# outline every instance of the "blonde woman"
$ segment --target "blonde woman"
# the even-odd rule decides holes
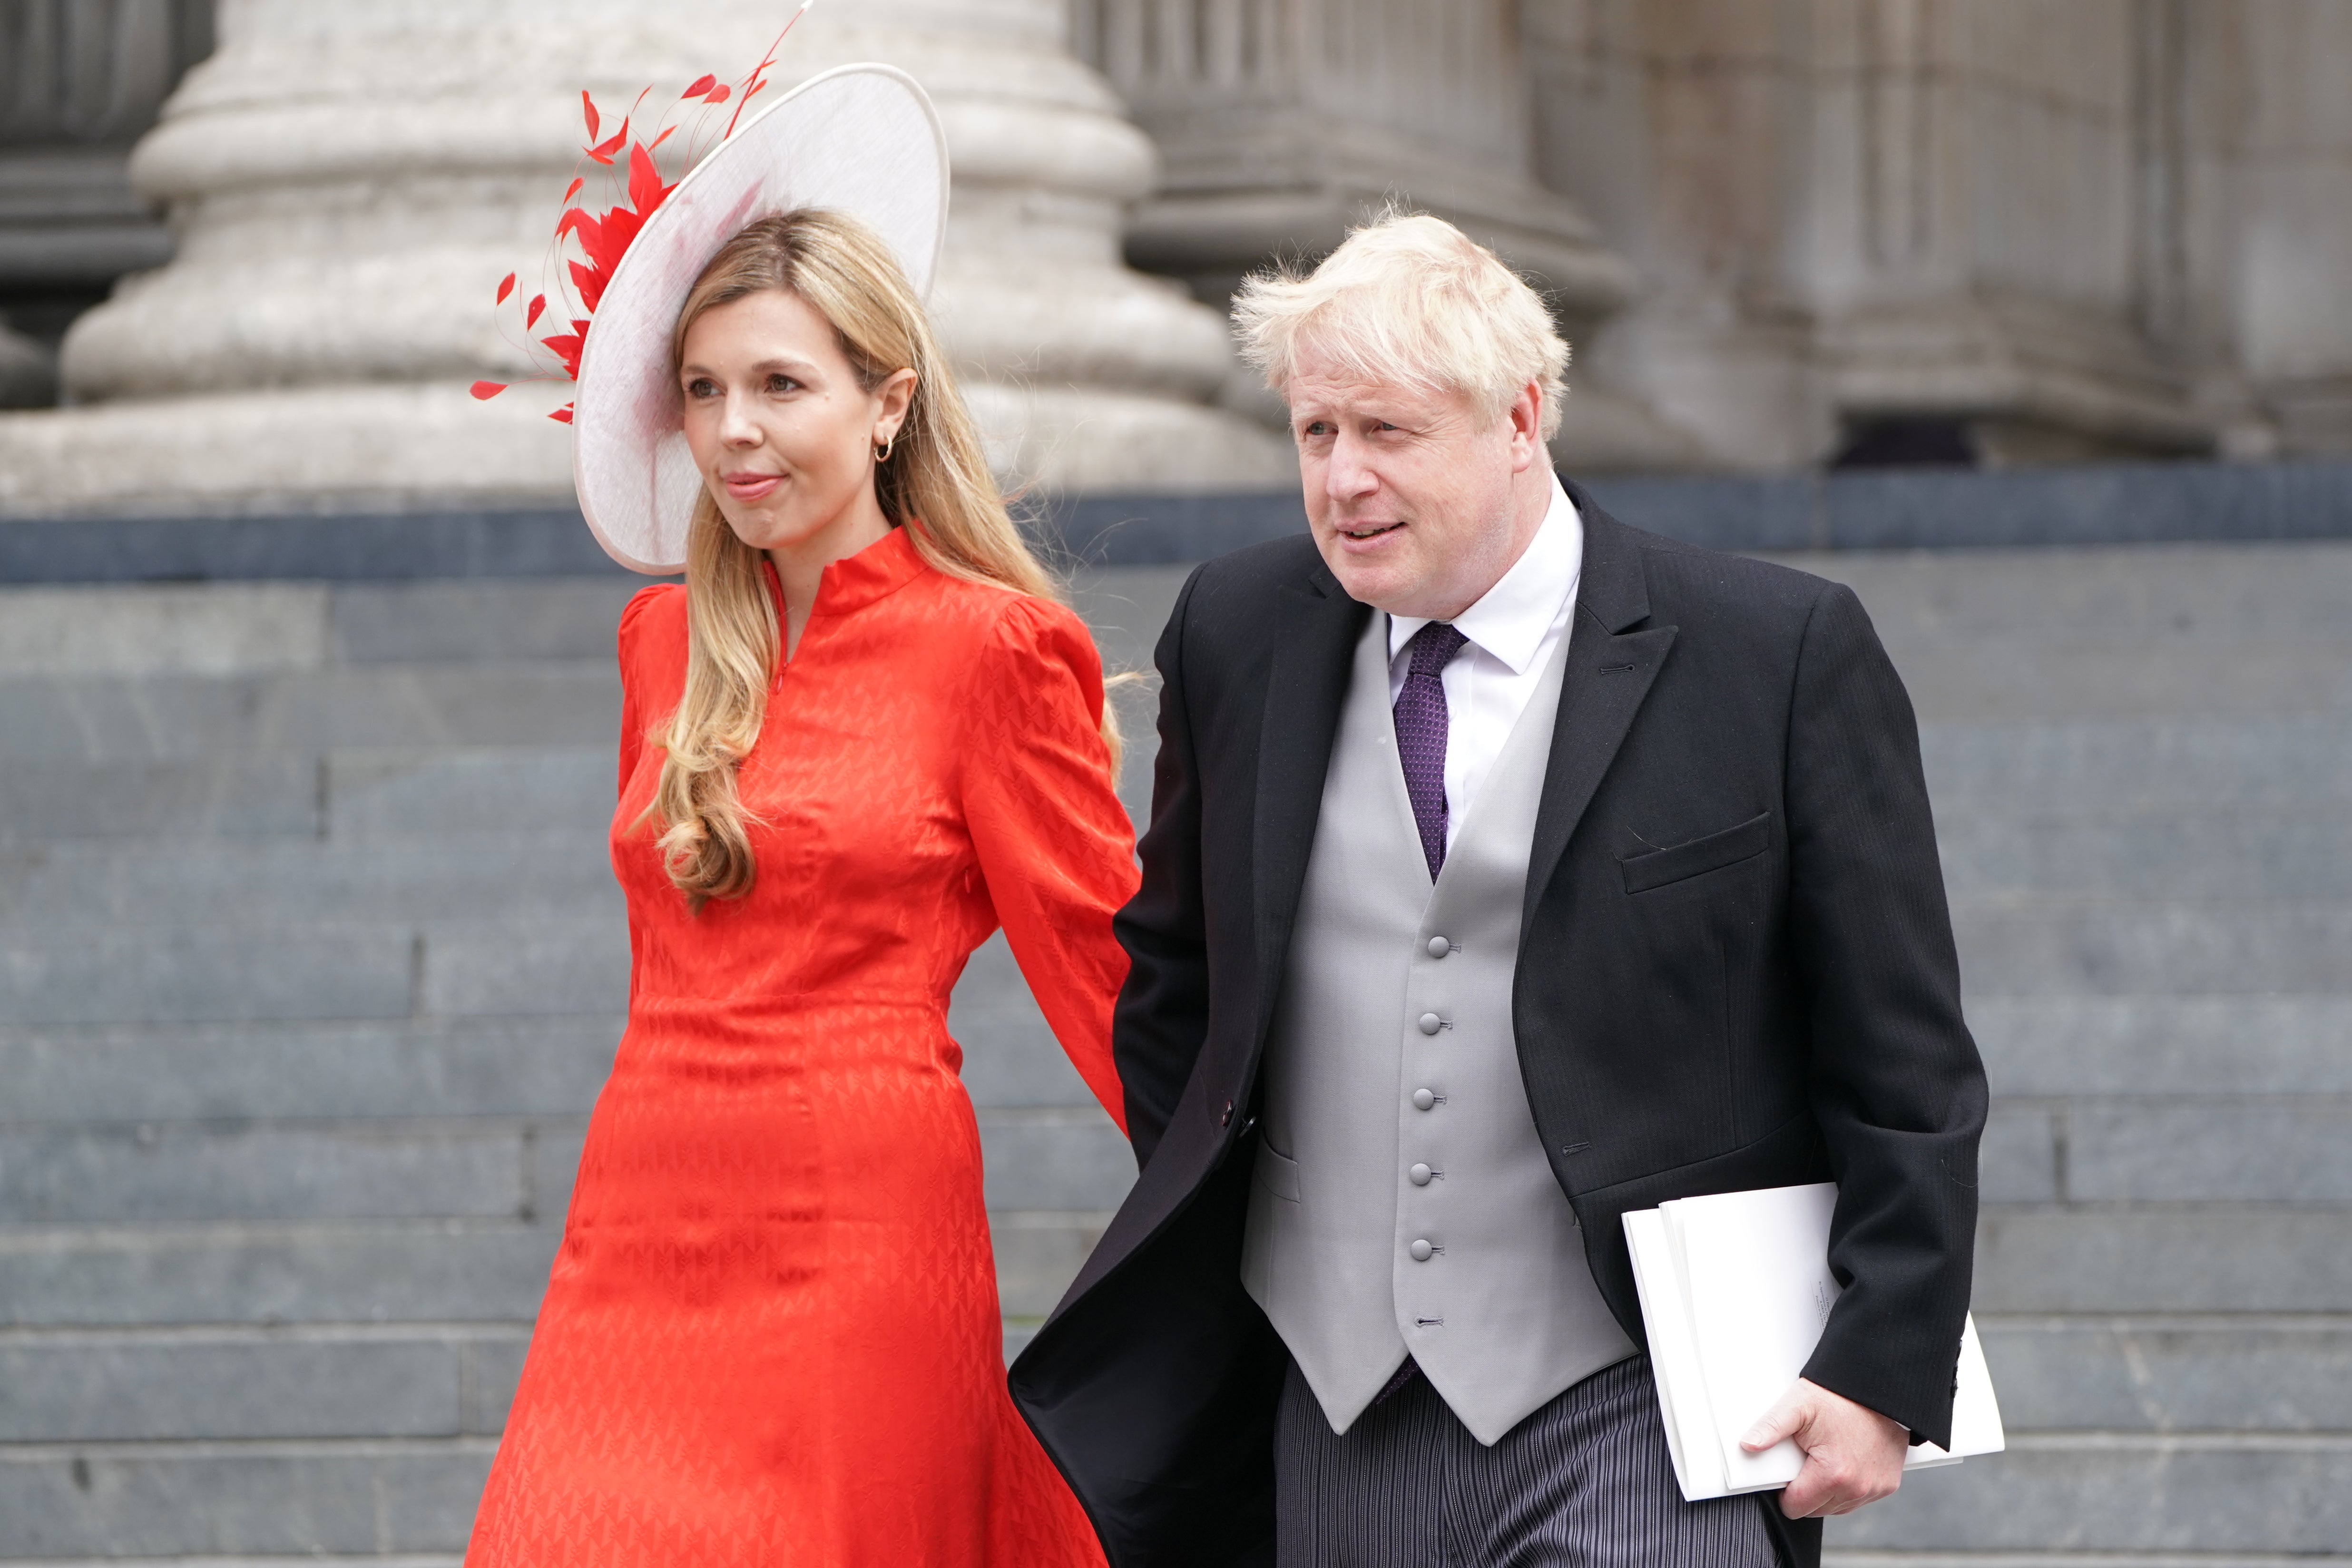
[[[1128,967],[1108,923],[1136,883],[1097,651],[1010,521],[913,286],[875,230],[840,213],[800,209],[744,226],[700,269],[670,345],[686,445],[702,485],[687,539],[686,584],[647,587],[627,605],[618,635],[625,701],[613,858],[630,910],[634,976],[627,1031],[591,1123],[565,1236],[467,1559],[468,1564],[989,1564],[1022,1568],[1102,1562],[1087,1520],[1007,1398],[977,1129],[944,1015],[966,958],[1001,922],[1058,1037],[1114,1119],[1123,1105],[1108,1044],[1111,1006]]]

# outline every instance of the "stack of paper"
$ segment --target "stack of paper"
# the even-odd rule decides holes
[[[1783,1488],[1796,1477],[1804,1457],[1790,1439],[1754,1455],[1740,1447],[1740,1437],[1798,1382],[1841,1290],[1826,1262],[1836,1185],[1822,1184],[1678,1200],[1623,1216],[1664,1418],[1681,1491],[1690,1500]],[[2000,1452],[2005,1445],[2000,1415],[1971,1316],[1960,1346],[1952,1447],[1914,1446],[1906,1468],[1956,1463],[1966,1456]]]

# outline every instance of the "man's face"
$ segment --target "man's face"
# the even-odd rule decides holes
[[[1350,597],[1393,614],[1449,620],[1476,602],[1516,560],[1543,512],[1528,517],[1528,474],[1543,447],[1536,433],[1538,394],[1531,386],[1503,418],[1487,422],[1467,395],[1429,392],[1359,381],[1309,344],[1297,353],[1286,392],[1309,525],[1324,560]]]

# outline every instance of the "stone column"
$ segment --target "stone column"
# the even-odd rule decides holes
[[[75,324],[62,354],[68,410],[0,419],[0,508],[23,514],[94,508],[393,506],[560,501],[570,493],[568,431],[542,417],[567,392],[525,384],[486,405],[465,392],[478,374],[507,379],[530,368],[491,316],[493,286],[510,269],[531,278],[579,151],[581,89],[616,112],[650,82],[656,102],[706,70],[736,76],[755,63],[790,8],[771,0],[714,0],[688,11],[627,0],[410,0],[356,5],[302,0],[223,0],[218,54],[192,72],[131,162],[140,190],[170,205],[180,253]],[[818,6],[788,40],[776,86],[848,60],[884,59],[909,69],[940,102],[957,173],[951,233],[935,307],[1007,476],[1067,490],[1257,488],[1296,479],[1285,447],[1243,419],[1208,405],[1232,364],[1218,317],[1120,265],[1116,242],[1123,206],[1150,187],[1155,156],[1102,80],[1067,53],[1062,0],[860,0]]]
[[[1635,292],[1635,274],[1572,202],[1535,180],[1530,86],[1507,0],[1076,0],[1077,48],[1108,75],[1166,159],[1166,177],[1129,226],[1127,254],[1137,265],[1184,279],[1199,300],[1223,308],[1243,275],[1277,256],[1315,258],[1391,195],[1453,221],[1547,288],[1574,347]],[[1570,369],[1571,396],[1557,450],[1570,466],[1591,468],[1677,466],[1697,456],[1690,438],[1579,365]],[[1230,401],[1267,411],[1251,387],[1237,384]]]
[[[47,404],[56,398],[55,366],[50,350],[72,316],[101,297],[113,279],[132,269],[157,266],[170,257],[170,234],[130,187],[128,153],[189,64],[211,51],[211,0],[15,0],[0,10],[0,407]]]
[[[1529,0],[1528,26],[1542,90],[1544,174],[1586,205],[1656,286],[1604,331],[1597,361],[1739,464],[1773,468],[1817,459],[1875,431],[1927,426],[1991,463],[2210,451],[2226,420],[2204,405],[2189,346],[2158,327],[2161,263],[2179,220],[2165,205],[2166,155],[2150,132],[2173,82],[2147,39],[2162,0]]]
[[[2205,254],[2216,260],[2208,278],[2226,329],[2238,343],[2247,385],[2275,426],[2281,449],[2290,454],[2352,454],[2352,98],[2344,86],[2352,64],[2352,8],[2333,0],[2239,0],[2210,6],[2163,0],[2179,11],[2200,170],[2210,179],[2188,191]]]

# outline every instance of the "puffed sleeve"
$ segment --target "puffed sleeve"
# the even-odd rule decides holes
[[[1129,959],[1113,936],[1111,920],[1137,886],[1131,823],[1114,791],[1108,752],[1098,729],[1105,696],[1099,657],[1084,625],[1068,609],[1039,600],[1019,597],[1003,611],[974,671],[959,767],[963,811],[995,910],[1024,977],[1061,1045],[1092,1091],[1124,1131],[1126,1109],[1110,1045],[1111,1012],[1128,972]]]
[[[685,589],[676,584],[653,584],[635,594],[624,608],[616,632],[616,658],[623,687],[616,794],[625,794],[645,746],[646,732],[663,710],[656,704],[672,682],[664,679],[668,664],[678,663],[682,680],[683,645],[674,650],[660,647],[664,626],[674,620],[682,634]],[[668,706],[674,710],[676,698],[672,693]]]

